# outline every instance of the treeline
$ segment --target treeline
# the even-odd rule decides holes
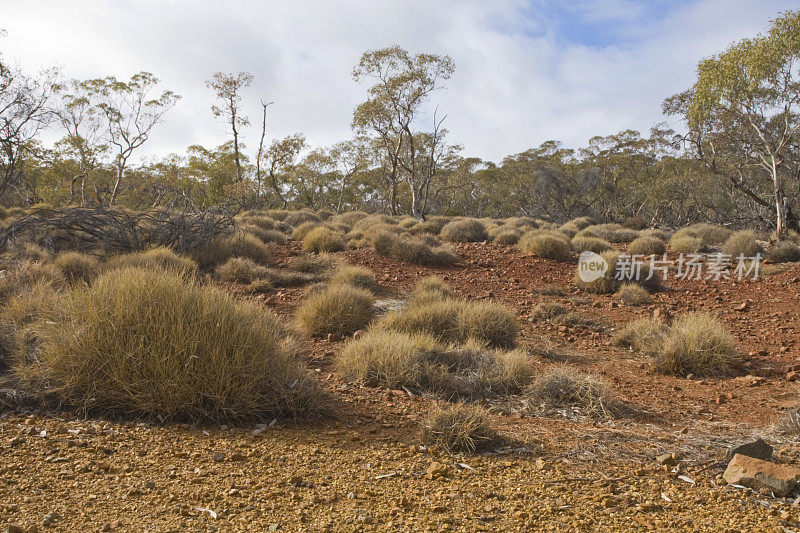
[[[252,84],[253,75],[216,73],[206,84],[218,100],[211,112],[228,126],[230,138],[217,147],[190,146],[185,153],[133,165],[151,134],[180,97],[160,88],[157,77],[141,72],[125,82],[112,78],[64,81],[54,70],[32,76],[0,60],[0,201],[6,205],[120,205],[142,210],[160,205],[191,211],[227,204],[235,209],[270,208],[303,208],[409,214],[421,219],[431,214],[504,217],[523,215],[563,222],[583,215],[610,222],[638,216],[653,224],[679,226],[705,220],[733,226],[795,227],[800,189],[800,145],[797,138],[800,85],[794,63],[800,57],[799,14],[789,13],[774,21],[767,34],[739,42],[721,54],[700,62],[697,83],[687,92],[666,99],[663,111],[684,121],[686,134],[655,126],[646,137],[633,130],[591,139],[586,147],[573,149],[553,140],[495,163],[468,156],[460,146],[448,143],[444,115],[432,111],[431,98],[456,69],[450,57],[427,54],[412,55],[398,47],[365,52],[352,74],[354,81],[366,84],[366,100],[353,111],[352,138],[329,147],[309,147],[302,133],[271,141],[267,126],[269,102],[263,101],[257,145],[245,146],[241,131],[252,124],[242,110],[242,90]],[[43,130],[60,132],[60,141],[46,147],[41,140]]]

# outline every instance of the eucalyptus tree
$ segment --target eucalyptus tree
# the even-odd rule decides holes
[[[420,220],[425,218],[430,184],[436,173],[439,162],[447,150],[443,148],[446,131],[441,127],[445,117],[439,118],[434,111],[432,119],[432,129],[426,132],[418,130],[418,123],[425,114],[425,105],[433,92],[444,87],[443,83],[452,76],[456,66],[450,57],[423,53],[412,55],[398,46],[364,52],[353,72],[354,81],[370,80],[372,84],[368,90],[368,99],[357,107],[354,113],[352,127],[359,133],[373,137],[384,171],[384,179],[389,183],[391,191],[391,211],[396,214],[396,196],[399,182],[404,181],[408,184],[411,196],[411,214]]]
[[[791,11],[775,19],[765,33],[736,42],[724,51],[700,62],[697,71],[697,80],[689,91],[672,97],[665,102],[665,111],[683,114],[690,130],[690,136],[698,156],[703,159],[711,170],[720,175],[758,204],[771,205],[775,213],[775,226],[779,238],[784,238],[788,228],[787,223],[796,223],[786,192],[785,180],[791,178],[789,159],[795,156],[792,146],[798,144],[800,94],[800,11]]]
[[[243,166],[241,160],[239,128],[249,126],[249,119],[241,112],[241,91],[252,83],[253,75],[248,72],[231,73],[217,72],[206,82],[206,86],[212,90],[221,103],[212,107],[213,116],[224,119],[230,126],[233,139],[234,154],[236,169],[237,181],[243,181]],[[264,127],[266,127],[266,105],[264,105]]]

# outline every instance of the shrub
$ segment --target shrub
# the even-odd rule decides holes
[[[272,282],[268,279],[256,279],[247,285],[247,292],[251,294],[269,294],[273,292],[275,288]]]
[[[488,240],[488,235],[484,225],[479,221],[472,219],[462,219],[460,220],[454,220],[448,223],[441,229],[440,236],[447,241],[452,242],[479,242]]]
[[[319,336],[330,334],[342,336],[349,335],[366,326],[373,317],[374,313],[373,307],[374,301],[372,294],[364,290],[344,285],[333,285],[325,290],[311,295],[302,303],[297,312],[296,318],[301,327],[310,335]]]
[[[681,234],[700,238],[704,245],[720,245],[732,234],[731,230],[720,226],[704,223],[699,223],[691,225],[676,232],[676,235]]]
[[[259,279],[266,279],[269,273],[269,269],[256,263],[249,259],[241,257],[235,257],[230,259],[223,264],[216,268],[215,272],[218,278],[225,282],[248,284]]]
[[[500,436],[494,431],[489,423],[486,409],[473,405],[457,404],[447,406],[443,408],[437,407],[430,413],[424,422],[422,435],[423,441],[428,445],[454,452],[466,452],[471,453],[492,448],[502,443]]]
[[[287,260],[286,265],[289,269],[304,273],[313,274],[319,276],[324,276],[341,265],[342,261],[337,257],[323,253],[312,255],[308,254],[293,256]]]
[[[534,383],[525,391],[524,396],[530,407],[563,408],[576,407],[589,416],[606,416],[613,415],[618,409],[617,403],[607,384],[602,380],[591,374],[584,373],[567,366],[562,366],[552,369],[535,379]]]
[[[251,212],[244,214],[237,217],[242,224],[255,226],[263,230],[267,231],[276,229],[277,225],[277,221],[271,217],[255,212]]]
[[[646,305],[652,300],[651,296],[649,292],[638,284],[630,283],[626,283],[621,286],[616,295],[624,304],[632,306]]]
[[[519,328],[513,312],[504,306],[489,302],[471,302],[454,299],[422,301],[417,300],[405,309],[387,314],[381,322],[381,327],[407,333],[426,333],[435,337],[444,342],[453,342],[462,343],[471,338],[494,347],[510,347],[514,345]]]
[[[292,238],[295,240],[302,241],[308,233],[316,228],[323,227],[317,222],[305,222],[295,227],[292,231]]]
[[[625,272],[618,272],[618,265],[620,254],[614,251],[609,251],[599,255],[608,263],[608,268],[604,276],[590,282],[586,282],[580,279],[579,273],[576,268],[576,273],[574,279],[576,284],[582,289],[595,294],[609,294],[614,293],[619,289],[623,282],[635,283],[651,291],[656,291],[661,290],[661,278],[658,272],[654,272],[650,277],[650,263],[641,261],[638,265],[638,278],[635,269],[626,267]],[[622,273],[626,279],[618,279]]]
[[[532,318],[540,320],[549,320],[563,314],[567,313],[567,309],[563,305],[553,302],[544,302],[537,305],[533,310],[531,314]]]
[[[313,412],[319,408],[319,389],[308,379],[284,329],[274,316],[259,306],[236,302],[223,292],[185,280],[170,271],[124,268],[101,275],[90,288],[71,291],[61,307],[63,312],[37,324],[40,347],[36,359],[14,369],[17,375],[31,390],[54,392],[62,403],[115,414],[157,416],[167,419],[236,420],[299,415]]]
[[[115,256],[107,260],[106,265],[106,270],[112,270],[133,267],[138,267],[144,269],[152,269],[156,268],[175,272],[185,276],[190,276],[196,274],[198,267],[197,263],[190,258],[179,255],[169,248],[159,247],[141,252],[136,252]]]
[[[520,236],[518,232],[514,230],[505,230],[496,234],[493,240],[493,242],[497,244],[508,245],[514,245],[518,243]]]
[[[351,228],[359,221],[364,218],[368,217],[368,214],[360,211],[353,211],[339,214],[331,218],[331,223],[338,224],[343,224]]]
[[[335,233],[327,227],[316,227],[307,233],[303,239],[303,247],[304,251],[317,253],[322,252],[336,252],[344,249],[344,241],[341,236]]]
[[[663,255],[666,251],[666,244],[659,239],[649,236],[640,236],[629,243],[627,250],[630,255],[644,255],[648,256],[653,255]]]
[[[100,268],[100,263],[95,257],[78,252],[68,251],[57,255],[54,260],[55,267],[61,272],[68,281],[89,283],[98,275]]]
[[[669,241],[670,249],[674,252],[688,254],[696,254],[705,249],[702,239],[698,237],[688,236],[686,235],[680,236],[676,233]]]
[[[521,350],[506,351],[498,350],[488,350],[473,342],[461,347],[443,345],[432,336],[425,333],[407,333],[382,329],[374,329],[350,343],[338,354],[337,365],[346,380],[358,379],[393,388],[404,386],[420,392],[433,393],[449,399],[496,395],[518,392],[530,381],[531,373],[526,353]]]
[[[532,232],[528,232],[520,238],[518,245],[521,250],[542,258],[565,262],[572,260],[572,254],[570,246],[568,242],[556,236],[547,234],[537,234]]]
[[[640,232],[639,235],[640,237],[644,236],[651,237],[658,239],[664,242],[666,242],[669,238],[665,231],[657,228],[651,228]]]
[[[732,234],[724,243],[722,247],[722,253],[731,255],[733,258],[737,258],[738,256],[751,257],[755,256],[763,251],[761,247],[757,242],[757,237],[755,233],[751,231],[739,231]]]
[[[662,349],[657,352],[653,360],[653,367],[658,372],[682,376],[693,374],[699,376],[728,375],[739,366],[742,361],[733,338],[713,315],[702,312],[691,312],[675,320],[665,335]]]
[[[769,260],[775,263],[779,263],[796,262],[800,261],[800,248],[794,243],[790,241],[777,241],[772,247],[767,256]]]
[[[342,284],[366,290],[374,294],[380,290],[380,286],[375,279],[372,271],[364,267],[354,266],[342,266],[334,272],[330,279],[330,284]]]
[[[582,236],[584,237],[574,237],[571,242],[572,250],[579,253],[585,251],[591,251],[595,253],[601,253],[613,249],[612,245],[607,241],[600,238]]]

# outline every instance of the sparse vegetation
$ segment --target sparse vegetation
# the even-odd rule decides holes
[[[321,226],[311,229],[303,238],[303,251],[316,253],[323,252],[334,252],[343,250],[345,246],[342,237],[326,227]]]
[[[54,265],[68,281],[73,283],[78,282],[89,283],[100,273],[100,263],[97,258],[83,253],[72,251],[59,253],[54,259]]]
[[[267,279],[269,274],[269,269],[249,259],[241,257],[233,257],[218,267],[215,272],[218,278],[223,281],[235,283],[248,284],[261,279]]]
[[[331,284],[343,284],[366,290],[374,294],[380,291],[380,287],[374,277],[374,274],[368,268],[353,266],[342,266],[335,271],[329,280]]]
[[[791,241],[777,241],[772,247],[766,257],[773,263],[781,263],[796,262],[800,261],[800,247]]]
[[[660,239],[650,236],[640,236],[629,243],[627,250],[629,254],[634,255],[634,254],[647,256],[654,255],[663,255],[666,251],[666,244]]]
[[[652,298],[649,292],[638,284],[626,283],[621,286],[616,295],[625,305],[636,306],[645,305],[651,302]]]
[[[590,416],[612,416],[618,411],[619,405],[609,387],[604,381],[593,375],[581,372],[569,366],[561,366],[551,369],[535,379],[532,385],[525,391],[524,396],[530,410],[537,411],[542,407],[549,409],[578,408],[582,414]]]
[[[740,231],[731,234],[722,246],[722,253],[731,255],[734,259],[740,256],[747,258],[754,257],[763,251],[762,247],[758,244],[756,234],[751,231]]]
[[[441,228],[440,236],[445,240],[451,242],[479,242],[488,240],[489,237],[483,224],[477,220],[471,219],[453,220]]]
[[[565,240],[554,235],[535,232],[528,232],[519,239],[518,245],[521,250],[542,258],[565,262],[572,260],[572,252],[570,244]]]
[[[691,374],[698,376],[728,375],[740,366],[742,360],[734,339],[714,316],[703,312],[691,312],[675,320],[665,335],[662,348],[653,359],[653,367],[658,372],[683,376]]]

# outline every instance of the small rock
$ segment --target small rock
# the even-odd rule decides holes
[[[757,490],[764,489],[772,491],[776,496],[783,497],[794,489],[800,480],[800,468],[792,466],[773,463],[739,454],[735,454],[723,475],[723,479],[730,484],[737,484]]]
[[[223,452],[217,451],[212,454],[212,460],[215,462],[223,462],[225,459],[225,455]]]
[[[21,525],[14,523],[7,525],[7,533],[25,533],[25,530]]]
[[[329,333],[327,336],[327,341],[332,343],[334,342],[338,342],[342,339],[338,335]]]
[[[762,439],[760,438],[752,442],[729,448],[726,453],[726,460],[733,459],[734,455],[738,454],[766,461],[772,460],[774,448]]]
[[[735,308],[736,311],[744,312],[749,310],[750,306],[749,301],[746,301],[736,307]]]
[[[438,462],[432,462],[428,467],[426,471],[428,479],[434,479],[440,477],[445,477],[450,469],[446,466]]]
[[[664,466],[675,466],[678,462],[676,453],[666,453],[658,456],[656,460],[658,463]]]

